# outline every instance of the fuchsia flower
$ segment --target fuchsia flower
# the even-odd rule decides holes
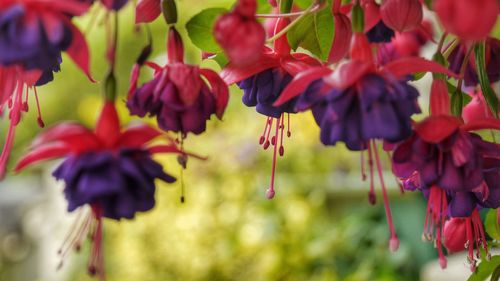
[[[266,33],[263,26],[256,20],[255,15],[257,7],[256,0],[239,0],[235,6],[234,10],[219,17],[215,23],[214,32],[215,38],[224,50],[232,64],[248,65],[256,62],[262,54],[266,37]]]
[[[100,0],[107,9],[117,11],[121,9],[127,4],[128,0]]]
[[[163,67],[150,62],[145,63],[156,71],[152,80],[137,88],[137,80],[141,63],[134,66],[127,104],[131,114],[143,117],[147,115],[156,117],[159,127],[166,131],[171,131],[181,133],[185,135],[190,132],[198,135],[206,130],[206,121],[215,113],[220,120],[228,103],[228,87],[216,72],[208,69],[201,69],[197,66],[188,65],[183,62],[184,53],[182,39],[174,27],[170,27],[168,45],[168,57],[169,63]]]
[[[380,6],[373,0],[362,0],[361,3],[364,13],[364,31],[369,41],[373,43],[390,42],[395,33],[393,29],[389,28],[384,22],[381,17],[380,10]]]
[[[102,217],[118,220],[123,218],[132,219],[137,212],[144,212],[154,207],[155,179],[160,179],[166,182],[172,182],[176,179],[164,172],[162,166],[152,159],[152,155],[156,153],[176,153],[185,155],[172,143],[166,144],[148,145],[151,141],[160,137],[161,133],[157,130],[147,125],[140,125],[121,129],[117,113],[113,102],[107,101],[104,106],[94,131],[76,123],[62,123],[51,128],[38,136],[34,141],[29,152],[20,159],[15,168],[16,173],[42,161],[64,157],[65,159],[53,173],[54,177],[65,182],[64,194],[68,202],[68,211],[73,211],[83,206],[90,206],[91,212],[82,218],[77,219],[74,231],[71,231],[67,241],[63,244],[60,253],[63,258],[71,249],[79,249],[88,232],[92,244],[91,255],[89,259],[88,271],[92,275],[97,275],[104,281],[104,268],[102,248]]]
[[[90,78],[88,62],[88,49],[82,34],[71,21],[71,17],[81,15],[87,11],[89,4],[74,0],[62,1],[50,0],[46,1],[38,0],[25,0],[21,1],[7,0],[0,3],[0,65],[19,65],[28,70],[39,70],[43,73],[38,81],[37,85],[45,84],[53,79],[52,71],[59,71],[61,62],[61,52],[65,51]]]
[[[485,52],[486,70],[490,83],[497,82],[500,78],[500,40],[490,37],[485,40]],[[448,57],[449,69],[458,74],[459,73],[467,51],[472,47],[471,42],[462,42],[452,51]],[[474,55],[469,57],[464,75],[464,84],[467,86],[476,86],[479,82],[477,72],[477,68]]]
[[[244,104],[250,107],[256,106],[256,111],[262,114],[268,116],[263,134],[261,136],[259,142],[266,150],[271,143],[274,148],[271,182],[270,186],[267,192],[267,197],[270,199],[274,197],[274,177],[276,165],[276,156],[279,146],[279,155],[284,155],[283,139],[285,127],[284,121],[285,117],[284,113],[294,113],[294,101],[289,101],[278,106],[274,102],[279,99],[282,94],[283,89],[287,86],[294,76],[314,66],[318,66],[321,64],[317,60],[305,54],[299,53],[290,54],[290,48],[285,35],[275,40],[274,49],[266,48],[260,59],[256,62],[248,66],[242,66],[231,61],[221,72],[221,76],[228,85],[236,83],[245,92],[242,99]],[[277,22],[275,30],[276,33],[283,29],[288,23],[288,19],[280,18]],[[273,128],[273,121],[275,121],[275,129],[274,136],[270,139]],[[291,133],[288,129],[287,136],[290,137]],[[289,119],[288,114],[288,128],[290,128]]]
[[[434,2],[434,8],[441,22],[447,31],[455,34],[462,39],[467,40],[480,40],[486,38],[490,33],[493,28],[500,10],[497,0],[477,0],[473,1],[467,0],[438,0]]]
[[[373,61],[367,40],[362,33],[356,33],[353,39],[358,43],[352,44],[351,55],[352,59],[334,70],[324,67],[312,68],[297,75],[294,79],[285,89],[280,97],[274,104],[280,105],[296,98],[295,109],[299,111],[311,110],[315,119],[321,130],[320,139],[326,145],[333,145],[340,141],[344,142],[349,149],[354,150],[368,151],[368,162],[370,170],[370,187],[369,198],[371,203],[375,203],[374,180],[374,173],[373,164],[375,160],[379,175],[390,233],[390,248],[395,251],[399,244],[393,223],[382,173],[382,169],[377,147],[374,140],[380,139],[392,142],[397,142],[403,140],[411,135],[411,115],[420,111],[417,103],[418,91],[407,83],[407,76],[416,72],[426,71],[446,73],[450,73],[447,69],[436,63],[419,58],[403,58],[389,63],[382,67],[376,66]],[[364,157],[362,153],[362,167],[364,179]]]
[[[423,16],[423,10],[421,2],[418,0],[385,0],[382,4],[380,9],[381,17],[384,23],[390,28],[396,31],[401,32],[410,31],[418,27],[422,20]]]

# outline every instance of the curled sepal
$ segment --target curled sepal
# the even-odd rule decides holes
[[[217,73],[209,69],[200,69],[200,74],[205,77],[209,84],[211,88],[211,92],[214,96],[216,101],[216,114],[219,119],[221,119],[227,106],[229,99],[229,92],[228,88],[226,84],[220,77]]]
[[[471,131],[487,129],[500,130],[500,119],[492,118],[485,118],[483,119],[477,119],[463,125],[462,125],[461,129],[467,131]]]
[[[335,63],[339,61],[344,58],[349,50],[349,48],[352,36],[352,31],[351,22],[349,18],[345,15],[341,13],[335,13],[334,16],[335,30],[333,43],[330,52],[328,59],[328,63]]]
[[[67,52],[70,57],[75,63],[86,75],[91,82],[96,82],[92,77],[90,70],[90,58],[89,49],[85,39],[83,35],[78,28],[74,25],[68,20],[67,24],[70,28],[73,38],[72,42],[70,46],[67,51]]]
[[[61,142],[66,144],[70,148],[72,152],[79,152],[87,150],[87,146],[90,149],[99,147],[101,145],[99,140],[92,131],[85,127],[79,124],[70,122],[64,122],[66,123],[61,123],[49,128],[44,132],[35,138],[29,149],[34,149],[39,146],[47,144],[53,142]]]
[[[426,119],[415,126],[415,130],[418,135],[425,141],[431,143],[439,143],[448,137],[457,130],[459,129],[462,124],[461,120],[455,117],[447,115],[435,115],[437,116],[432,116]]]
[[[52,142],[54,143],[45,144],[37,147],[32,150],[23,156],[17,163],[14,169],[16,173],[22,170],[27,167],[42,161],[47,160],[56,159],[64,156],[71,152],[70,148],[63,142]]]
[[[365,34],[361,32],[356,32],[353,37],[352,35],[350,54],[351,59],[355,60],[359,60],[368,62],[372,62],[373,60],[373,56],[371,47],[369,42]]]
[[[384,70],[388,71],[397,77],[404,77],[416,73],[428,72],[445,74],[451,77],[458,78],[458,75],[454,73],[442,65],[436,62],[428,60],[418,57],[406,57],[390,62],[383,67]]]
[[[279,97],[272,106],[279,106],[296,97],[303,93],[312,82],[318,79],[320,79],[332,73],[332,70],[326,67],[316,67],[298,74],[287,86]]]
[[[290,46],[288,42],[287,36],[281,36],[274,41],[274,47],[275,51],[279,54],[289,54],[291,50]],[[290,22],[288,18],[279,18],[276,23],[274,34],[278,33],[285,28]]]
[[[158,137],[162,134],[159,130],[149,125],[145,124],[141,124],[139,125],[131,126],[126,129],[121,135],[116,144],[120,147],[129,147],[131,148],[144,146],[144,145]]]

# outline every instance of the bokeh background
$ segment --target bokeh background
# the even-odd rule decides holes
[[[278,160],[275,200],[267,200],[265,194],[270,178],[272,154],[257,144],[266,119],[241,103],[241,91],[232,87],[230,103],[223,121],[211,120],[207,132],[200,136],[188,136],[185,149],[210,157],[207,161],[190,160],[184,175],[187,202],[180,204],[180,182],[170,185],[158,184],[157,205],[152,211],[138,215],[135,220],[118,222],[109,220],[105,222],[105,256],[108,281],[155,281],[159,280],[206,281],[303,280],[318,281],[341,280],[465,280],[468,275],[464,257],[451,258],[449,271],[437,270],[436,255],[432,244],[420,241],[425,213],[425,203],[420,194],[407,193],[402,195],[390,170],[388,159],[384,154],[385,180],[389,187],[391,204],[401,245],[399,251],[392,253],[388,250],[388,231],[380,195],[375,206],[369,204],[367,198],[369,183],[361,181],[360,155],[349,151],[342,145],[323,147],[319,141],[319,131],[310,113],[292,115],[292,138],[286,140],[284,157]],[[51,178],[50,173],[57,161],[16,175],[12,174],[0,186],[0,281],[83,281],[92,280],[86,273],[88,245],[79,253],[72,253],[65,260],[62,270],[56,270],[59,260],[57,250],[75,219],[75,214],[67,214],[61,185]],[[90,83],[65,56],[61,74],[56,74],[54,82],[39,89],[43,117],[47,126],[62,120],[76,120],[92,127],[100,107],[101,85]],[[130,68],[140,51],[147,43],[146,31],[135,28],[133,10],[130,4],[120,15],[120,30],[118,55],[119,111],[124,123],[135,121],[127,113],[124,102]],[[92,70],[96,78],[104,77],[106,71],[103,14],[95,9],[78,23],[85,32],[92,51]],[[180,15],[179,29],[183,35],[188,62],[201,63],[200,53],[190,42],[183,25],[192,15],[209,6],[231,7],[232,0],[207,1],[178,0]],[[36,126],[35,110],[31,110],[18,128],[12,163],[26,150],[31,139],[42,130]],[[151,25],[154,45],[153,60],[161,63],[165,61],[166,26],[161,18]],[[179,176],[180,168],[172,156],[158,157],[169,173]],[[425,111],[425,97],[429,88],[429,76],[417,83],[423,95],[422,106]],[[0,140],[5,137],[7,121],[1,121]],[[203,66],[219,69],[214,62],[204,61]],[[151,78],[151,72],[142,71],[142,81]],[[96,19],[93,27],[91,17]]]

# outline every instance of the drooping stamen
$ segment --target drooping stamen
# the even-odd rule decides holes
[[[370,145],[367,146],[368,152],[368,160],[370,179],[370,190],[368,194],[368,197],[370,204],[375,205],[376,203],[376,194],[374,188],[374,174],[373,161],[372,150]]]
[[[272,117],[269,117],[268,120],[269,127],[266,133],[265,140],[263,147],[266,151],[268,147],[269,147],[271,143],[269,139],[270,135],[272,129],[273,119]]]
[[[28,99],[29,91],[29,87],[26,87],[25,98],[25,99],[22,105],[22,109],[24,112],[28,112],[29,108],[28,102],[29,98]]]
[[[364,150],[361,150],[360,153],[361,170],[361,175],[362,181],[366,181],[367,176],[366,175],[366,171],[364,155]]]
[[[19,82],[17,84],[17,90],[15,96],[15,101],[11,100],[12,102],[10,106],[10,110],[9,115],[10,122],[8,131],[1,155],[0,156],[0,180],[4,178],[6,171],[7,162],[8,162],[12,148],[14,136],[15,136],[15,130],[18,123],[20,123],[22,102],[23,84]]]
[[[266,195],[268,199],[272,199],[274,197],[275,193],[274,187],[275,175],[276,168],[277,152],[277,145],[275,142],[274,147],[273,154],[272,169],[270,186],[268,190],[266,191]],[[279,125],[281,117],[277,117],[276,122],[275,137],[278,137],[279,131]],[[272,127],[272,122],[271,125]]]
[[[41,110],[39,101],[37,91],[35,86],[34,88],[34,93],[36,101],[37,109],[38,113],[37,117],[37,121],[40,128],[46,127],[45,126],[45,125],[42,118]]]
[[[180,175],[181,193],[180,202],[185,204],[185,185],[184,181],[183,170],[186,169],[187,165],[187,155],[183,154],[177,157],[177,160],[181,167],[180,168]],[[183,144],[185,137],[183,134],[179,134],[180,151],[184,152],[183,145]]]
[[[399,247],[399,240],[397,236],[393,222],[392,215],[389,203],[389,200],[386,188],[382,171],[382,167],[380,159],[375,141],[372,141],[372,146],[375,157],[378,173],[379,178],[381,186],[384,205],[387,220],[389,227],[390,235],[389,246],[391,251],[396,251]]]
[[[467,260],[470,265],[471,271],[475,271],[477,262],[480,258],[480,250],[482,247],[485,252],[487,259],[489,259],[490,255],[488,251],[488,247],[483,226],[478,210],[476,208],[469,217],[465,218],[466,228],[466,234],[467,240],[464,246],[467,250],[468,254],[467,256]],[[474,256],[474,246],[477,249]]]
[[[91,276],[98,276],[100,281],[104,281],[105,279],[104,265],[103,252],[103,244],[102,213],[102,208],[97,205],[92,205],[92,219],[94,224],[92,228],[90,233],[90,237],[92,241],[92,245],[88,265],[88,271]]]
[[[444,228],[448,210],[448,204],[446,195],[445,191],[437,186],[432,186],[430,189],[425,219],[424,230],[422,235],[422,239],[428,241],[433,241],[435,236],[435,246],[437,249],[439,257],[439,261],[442,268],[445,268],[447,264],[442,248],[443,246],[442,240]]]
[[[259,144],[262,145],[263,145],[266,139],[266,134],[269,127],[270,121],[271,121],[271,117],[268,117],[266,120],[266,124],[264,128],[264,130],[261,136],[260,135]]]
[[[290,138],[292,134],[291,131],[290,113],[287,113],[287,137]]]
[[[279,151],[279,155],[282,156],[284,155],[284,148],[283,144],[284,132],[284,117],[282,114],[281,118],[280,133],[280,138],[279,143],[280,141]]]

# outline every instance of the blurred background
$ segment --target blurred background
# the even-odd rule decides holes
[[[399,251],[392,253],[388,250],[388,230],[380,195],[375,206],[368,204],[369,182],[361,182],[360,155],[349,151],[342,145],[323,147],[319,141],[319,131],[310,113],[292,115],[292,137],[285,142],[285,156],[278,160],[275,199],[268,201],[264,195],[270,180],[272,152],[262,150],[257,141],[266,119],[241,103],[241,92],[233,87],[230,103],[223,121],[211,120],[207,132],[200,136],[188,136],[185,149],[210,157],[207,161],[190,160],[184,175],[187,202],[180,204],[180,183],[168,185],[160,184],[157,191],[157,205],[152,211],[140,214],[132,221],[105,221],[105,256],[107,281],[197,280],[201,281],[308,280],[312,281],[347,280],[465,280],[468,275],[464,257],[451,258],[449,270],[441,271],[435,261],[436,254],[432,244],[421,241],[426,205],[420,194],[401,193],[385,156],[385,181],[389,185],[391,205],[401,245]],[[88,245],[79,253],[71,253],[65,260],[61,270],[56,270],[59,262],[57,251],[75,219],[75,215],[67,213],[61,185],[53,180],[50,173],[57,164],[53,162],[16,175],[11,173],[6,181],[0,183],[0,280],[19,281],[77,281],[92,280],[86,273]],[[61,73],[56,74],[54,82],[39,89],[43,117],[47,126],[62,120],[76,120],[92,127],[100,107],[100,84],[91,84],[65,56]],[[123,123],[134,121],[128,115],[124,103],[130,68],[147,41],[146,31],[133,27],[134,11],[130,4],[120,15],[120,31],[118,57],[119,90],[122,94],[118,104]],[[94,9],[77,23],[85,32],[92,51],[93,73],[96,79],[103,77],[107,69],[104,58],[105,36],[102,24],[103,14]],[[200,63],[200,54],[186,35],[184,24],[192,15],[209,6],[230,7],[232,0],[209,1],[183,0],[179,2],[180,18],[179,28],[184,38],[188,62]],[[18,130],[11,162],[15,162],[35,135],[42,131],[37,126],[35,110],[30,110]],[[160,18],[151,27],[154,45],[152,59],[162,64],[165,60],[166,25]],[[158,158],[165,166],[165,171],[178,176],[181,169],[172,156]],[[429,76],[417,83],[425,97],[429,88]],[[205,61],[202,65],[219,70],[215,62]],[[142,71],[141,81],[151,78],[151,72]],[[4,138],[7,122],[2,120],[0,134]],[[91,17],[97,17],[96,26],[90,27]]]

